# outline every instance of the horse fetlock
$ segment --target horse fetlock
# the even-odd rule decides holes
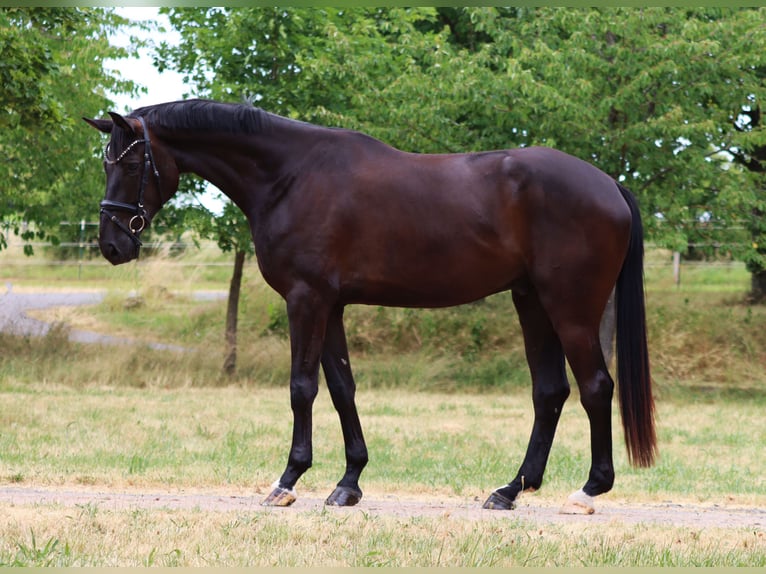
[[[281,480],[282,484],[294,484],[305,472],[311,468],[313,460],[313,456],[311,451],[306,449],[299,449],[295,448],[289,455],[288,460],[287,469]]]
[[[542,485],[542,475],[531,477],[526,475],[522,475],[516,479],[511,485],[516,485],[520,492],[532,493],[538,490]]]
[[[362,469],[366,466],[369,460],[367,451],[365,447],[355,450],[349,449],[346,456],[347,460],[347,472],[352,472],[355,468],[360,474]]]
[[[588,480],[582,490],[585,493],[590,496],[596,496],[607,492],[611,490],[613,486],[615,478],[614,468],[605,466],[602,468],[597,468],[595,467],[591,469]]]

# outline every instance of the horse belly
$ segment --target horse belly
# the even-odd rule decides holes
[[[377,260],[367,259],[349,271],[342,290],[349,302],[389,306],[414,307],[442,307],[464,304],[510,288],[524,273],[520,258],[508,253],[482,249],[470,249],[464,246],[452,248],[448,245],[438,250],[418,248],[417,244],[389,246],[387,255]]]

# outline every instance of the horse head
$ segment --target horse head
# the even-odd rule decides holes
[[[175,192],[178,186],[179,171],[171,155],[157,138],[153,139],[144,117],[123,116],[109,111],[110,119],[93,119],[83,118],[87,123],[100,131],[112,135],[104,151],[104,167],[106,174],[106,193],[100,205],[99,247],[104,257],[116,266],[137,258],[141,244],[140,235],[163,205]]]

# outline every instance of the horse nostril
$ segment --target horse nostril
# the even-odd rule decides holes
[[[111,242],[105,244],[101,244],[101,251],[104,257],[113,264],[116,264],[121,261],[121,253],[115,244]]]

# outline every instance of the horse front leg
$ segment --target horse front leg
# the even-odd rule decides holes
[[[368,461],[368,454],[355,402],[355,384],[352,374],[343,322],[343,306],[337,306],[331,313],[328,321],[324,348],[321,360],[331,398],[340,420],[345,445],[346,471],[333,492],[326,500],[326,505],[341,506],[353,506],[361,500],[362,492],[358,483],[361,473]]]
[[[291,368],[290,387],[291,409],[293,413],[293,426],[292,441],[286,468],[279,480],[273,486],[273,490],[261,503],[265,506],[290,506],[297,498],[294,488],[298,480],[312,464],[312,413],[313,403],[318,391],[318,373],[329,309],[318,293],[304,286],[292,290],[286,299],[291,343]]]

